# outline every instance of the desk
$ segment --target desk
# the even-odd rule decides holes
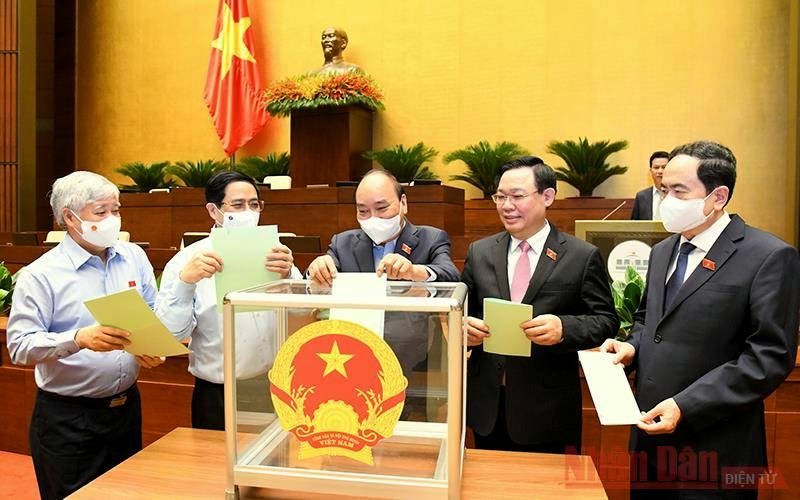
[[[129,459],[84,487],[69,498],[74,499],[105,499],[128,495],[152,498],[169,498],[216,499],[223,498],[225,486],[225,447],[223,432],[182,428],[177,428]],[[482,499],[490,497],[509,499],[598,499],[607,499],[601,483],[597,477],[590,457],[501,452],[467,449],[465,458],[461,497],[465,499]],[[241,498],[353,498],[353,496],[312,496],[307,493],[241,488]],[[574,470],[590,471],[592,479],[576,482],[567,480],[567,473]]]

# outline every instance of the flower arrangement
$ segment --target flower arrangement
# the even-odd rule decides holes
[[[385,109],[382,103],[383,96],[373,79],[368,75],[359,71],[350,71],[343,73],[315,74],[310,73],[278,81],[265,90],[264,95],[267,111],[272,115],[278,117],[289,116],[293,110],[304,109],[312,109],[324,106],[338,106],[361,105],[373,110]]]

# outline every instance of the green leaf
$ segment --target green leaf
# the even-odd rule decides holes
[[[587,138],[579,138],[578,141],[551,141],[547,146],[547,151],[560,157],[566,163],[566,167],[555,167],[556,178],[577,188],[581,196],[591,196],[595,188],[612,176],[625,173],[629,167],[623,166],[610,166],[607,162],[608,156],[627,148],[628,142],[623,140],[614,142],[608,141],[602,141],[590,143]]]
[[[120,189],[127,189],[147,192],[152,189],[173,187],[176,183],[166,179],[167,171],[170,166],[170,162],[165,161],[153,163],[149,165],[139,162],[126,163],[121,167],[116,169],[116,172],[129,177],[135,183],[132,185],[120,185]]]
[[[229,163],[225,161],[210,160],[202,160],[195,162],[190,161],[184,162],[179,162],[167,168],[167,173],[173,175],[181,180],[186,187],[205,187],[210,179],[217,173],[227,169]]]
[[[437,150],[425,146],[422,141],[406,149],[402,144],[387,149],[365,152],[362,157],[378,162],[386,170],[396,177],[399,182],[409,183],[415,180],[432,179],[436,178],[433,173],[424,163],[429,162],[439,154]]]
[[[258,182],[262,182],[265,177],[269,176],[286,175],[290,175],[290,155],[286,152],[279,153],[268,153],[265,157],[253,156],[244,158],[235,165],[234,169],[251,177]]]
[[[488,141],[481,141],[477,144],[472,145],[446,154],[443,159],[447,164],[458,159],[467,165],[467,172],[463,174],[451,175],[450,180],[462,181],[479,188],[486,199],[496,192],[500,166],[518,157],[528,154],[526,150],[516,143],[508,142],[498,142],[492,147]]]

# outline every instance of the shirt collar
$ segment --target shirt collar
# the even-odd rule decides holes
[[[543,248],[546,240],[549,235],[551,229],[548,222],[545,219],[545,226],[526,240],[530,246],[535,255],[541,254]],[[518,239],[513,236],[511,236],[510,252],[518,251],[518,247],[522,240]]]
[[[727,226],[731,220],[731,219],[727,211],[723,211],[723,215],[709,227],[705,230],[692,238],[691,243],[696,247],[706,253],[707,253]],[[681,243],[688,241],[684,236],[681,236]]]
[[[663,196],[661,190],[660,191],[657,187],[653,186],[652,191],[653,189],[653,196],[654,198],[657,196],[662,199],[663,199]]]
[[[59,245],[76,270],[77,270],[87,262],[94,255],[87,251],[82,247],[67,233],[62,243]],[[118,255],[122,258],[122,254],[118,253],[116,248],[117,242],[115,246],[107,249],[107,257],[106,262],[110,261]]]

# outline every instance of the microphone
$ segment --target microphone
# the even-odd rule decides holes
[[[616,212],[626,204],[627,200],[625,200],[615,208],[604,217],[600,220],[605,220]]]

